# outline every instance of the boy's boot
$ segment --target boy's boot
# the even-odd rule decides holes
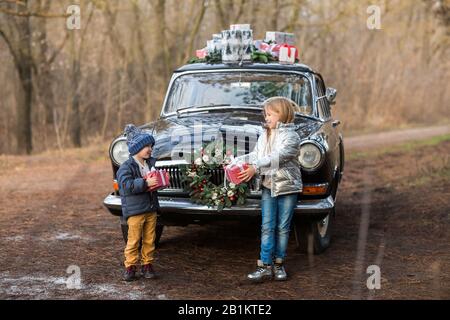
[[[274,280],[279,281],[283,281],[287,280],[287,274],[283,265],[283,260],[278,258],[275,260],[274,267]]]
[[[247,275],[247,279],[254,282],[259,282],[272,279],[273,275],[272,265],[269,265],[265,264],[260,260],[257,261],[257,266],[256,271]]]
[[[142,274],[143,277],[147,279],[152,279],[156,278],[156,274],[154,270],[152,265],[150,264],[145,264],[147,265],[143,265],[141,270]]]
[[[132,281],[137,279],[136,274],[136,266],[129,266],[125,271],[123,275],[123,280],[126,281]]]

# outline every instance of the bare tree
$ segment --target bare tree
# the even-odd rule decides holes
[[[158,46],[157,50],[159,53],[156,58],[161,66],[161,74],[163,83],[166,83],[168,80],[170,67],[169,56],[169,48],[166,35],[166,30],[167,30],[165,17],[166,13],[165,0],[151,0],[151,3],[153,6],[155,16],[153,28],[154,32],[154,41]]]
[[[43,105],[45,113],[45,124],[49,125],[53,125],[54,119],[53,115],[54,113],[55,98],[52,85],[54,78],[51,68],[52,65],[55,60],[64,47],[69,37],[68,31],[59,45],[54,49],[49,48],[49,42],[47,36],[47,19],[38,18],[33,24],[33,29],[36,34],[35,49],[36,53],[34,57],[36,67],[34,75],[37,79],[38,94]],[[39,12],[50,12],[51,0],[36,0],[36,7]]]
[[[76,45],[76,32],[73,30],[70,37],[71,43],[71,56],[72,72],[71,77],[72,91],[70,126],[71,138],[72,144],[76,147],[81,147],[81,131],[82,125],[80,117],[80,104],[81,94],[80,90],[81,72],[81,59],[84,47],[86,34],[93,15],[93,5],[87,5],[89,11],[87,21],[81,31],[78,47]]]
[[[3,6],[0,15],[0,35],[6,43],[9,49],[14,61],[20,83],[18,88],[17,101],[16,135],[17,143],[17,153],[21,154],[23,153],[30,154],[32,150],[32,137],[31,114],[33,89],[32,84],[32,76],[33,62],[31,50],[31,41],[30,16],[26,14],[28,6],[28,1],[24,0],[21,4],[7,3],[5,9]]]

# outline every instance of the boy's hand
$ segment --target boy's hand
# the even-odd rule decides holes
[[[148,178],[147,177],[146,182],[149,188],[153,188],[153,187],[157,186],[158,181],[156,177],[151,177],[153,178]]]
[[[239,179],[244,180],[242,181],[247,182],[252,179],[253,176],[255,175],[256,171],[253,165],[250,165],[247,169],[243,171],[238,174]]]

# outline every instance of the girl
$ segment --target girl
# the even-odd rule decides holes
[[[265,132],[259,137],[253,153],[236,158],[235,162],[241,160],[251,164],[248,169],[240,173],[240,178],[247,182],[256,174],[262,175],[262,195],[261,199],[262,217],[260,258],[257,262],[257,269],[252,273],[248,274],[247,278],[252,281],[262,281],[267,279],[286,280],[287,276],[283,263],[286,255],[291,220],[293,215],[294,207],[296,206],[298,193],[302,191],[302,184],[300,166],[298,155],[300,144],[300,136],[295,132],[296,127],[294,123],[295,113],[299,108],[296,103],[286,97],[272,97],[264,102]]]

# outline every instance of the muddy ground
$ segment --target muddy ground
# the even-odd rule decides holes
[[[111,190],[111,168],[102,145],[97,148],[48,153],[31,157],[2,156],[0,160],[0,191],[1,195],[0,218],[0,298],[5,299],[355,299],[450,299],[450,238],[448,233],[450,205],[450,139],[414,144],[380,152],[361,152],[348,156],[343,182],[340,186],[332,246],[323,255],[311,256],[297,253],[292,233],[286,264],[290,280],[283,283],[273,282],[256,285],[245,282],[245,274],[253,269],[258,253],[258,225],[229,222],[205,226],[167,227],[164,231],[155,266],[160,275],[160,279],[127,283],[120,281],[124,245],[118,219],[110,214],[102,205],[103,198]],[[366,285],[368,265],[379,265],[381,272],[381,290],[369,290]],[[81,289],[68,287],[68,266],[79,266],[81,274]]]

